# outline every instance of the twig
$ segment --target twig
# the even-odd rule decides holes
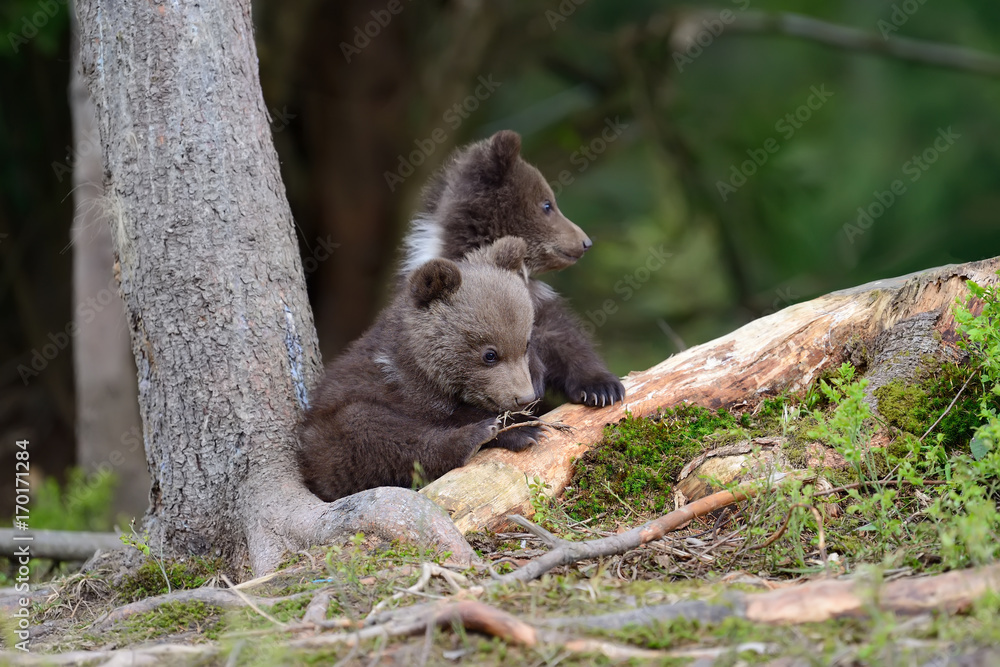
[[[378,613],[391,602],[400,599],[408,594],[419,594],[429,582],[432,576],[441,576],[448,584],[454,593],[459,593],[463,586],[468,586],[470,582],[463,575],[453,572],[434,563],[424,562],[422,566],[420,576],[415,584],[408,588],[400,590],[388,598],[381,601],[373,607],[366,618],[370,619]]]
[[[956,403],[959,397],[971,380],[975,373],[971,373],[946,409],[918,440],[918,441],[922,442],[948,413]]]
[[[745,500],[760,493],[762,484],[773,483],[788,479],[810,480],[815,474],[807,471],[799,471],[792,473],[780,473],[768,479],[750,481],[739,485],[732,491],[724,491],[709,495],[648,523],[621,534],[595,540],[580,542],[567,542],[520,568],[495,580],[492,584],[530,581],[539,577],[553,568],[587,559],[620,554],[657,539],[697,518],[727,505]]]
[[[509,515],[508,518],[511,522],[520,526],[539,539],[550,548],[556,548],[568,542],[556,536],[544,528],[528,520],[520,515]]]
[[[498,430],[498,434],[519,428],[528,427],[541,427],[550,428],[558,431],[569,432],[573,430],[572,427],[562,422],[550,422],[537,419],[530,421],[513,423],[505,426]]]
[[[819,544],[818,545],[822,561],[825,567],[827,563],[827,558],[825,544],[824,522],[821,514],[815,506],[807,503],[795,503],[790,506],[783,522],[775,533],[761,544],[748,547],[744,551],[753,551],[763,549],[771,545],[779,539],[785,532],[792,516],[792,513],[795,508],[806,508],[811,510],[817,522]]]
[[[242,590],[264,583],[280,575],[288,575],[303,570],[303,567],[295,567],[273,572],[238,584],[234,588]]]
[[[220,577],[234,593],[258,614],[283,630],[287,630],[287,624],[278,620],[260,608],[244,593],[236,588],[226,574],[221,573]]]
[[[915,484],[907,480],[871,480],[856,482],[820,492],[813,493],[810,497],[815,498],[832,495],[845,491],[866,486],[901,486],[905,485],[920,486],[934,486],[947,484],[947,481],[939,480],[923,480],[921,484]]]

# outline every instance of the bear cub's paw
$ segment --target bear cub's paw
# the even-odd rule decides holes
[[[475,434],[473,440],[476,444],[476,449],[487,446],[492,446],[492,442],[497,436],[502,425],[502,421],[500,417],[487,419],[471,425],[468,428],[472,429]]]
[[[625,388],[619,379],[612,374],[608,373],[599,377],[571,384],[566,390],[567,398],[572,402],[582,404],[592,407],[605,407],[624,400],[625,394]]]
[[[493,442],[489,443],[489,447],[501,447],[516,452],[522,451],[533,445],[536,445],[544,431],[542,426],[524,426],[505,431],[500,433]]]

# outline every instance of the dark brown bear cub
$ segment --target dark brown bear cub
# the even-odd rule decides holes
[[[490,138],[457,150],[424,190],[422,207],[408,234],[402,271],[404,275],[432,258],[462,259],[466,254],[508,235],[527,241],[527,267],[530,274],[562,269],[574,264],[592,244],[586,233],[560,213],[553,192],[538,169],[520,158],[520,136],[513,131],[500,131]],[[546,284],[532,279],[529,284],[535,311],[531,361],[532,376],[536,392],[541,396],[546,388],[561,392],[571,401],[599,407],[621,401],[625,393],[621,381],[609,371],[563,300]]]
[[[522,410],[535,399],[527,353],[534,315],[524,267],[525,245],[522,239],[506,238],[457,262],[438,258],[418,266],[374,325],[327,368],[307,410],[301,434],[301,463],[307,487],[326,502],[376,486],[411,486],[418,463],[424,477],[431,480],[464,463],[483,446],[505,447],[517,451],[535,441],[521,428],[498,434],[500,413]]]

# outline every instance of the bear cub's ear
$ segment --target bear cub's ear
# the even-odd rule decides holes
[[[521,146],[521,138],[516,132],[509,130],[501,130],[493,135],[490,141],[490,149],[493,158],[494,174],[497,180],[503,180],[513,169],[519,157]]]
[[[518,273],[526,276],[525,260],[527,255],[527,245],[525,240],[519,237],[507,236],[499,239],[489,246],[483,249],[483,256],[486,261],[495,265],[500,268]]]
[[[459,268],[454,262],[444,259],[434,259],[422,265],[414,271],[409,280],[411,295],[418,307],[426,308],[435,300],[445,298],[456,292],[460,287],[462,280]]]

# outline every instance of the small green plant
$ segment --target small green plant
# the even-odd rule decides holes
[[[1000,289],[995,285],[983,287],[971,280],[966,282],[970,292],[965,304],[957,302],[955,308],[956,331],[963,337],[959,345],[968,351],[978,375],[983,391],[979,402],[980,416],[984,422],[972,438],[973,456],[979,460],[986,456],[990,446],[997,441],[996,435],[1000,430],[1000,418],[994,404],[1000,396]],[[982,302],[982,312],[978,315],[973,315],[970,308],[976,299]]]
[[[555,517],[555,510],[552,498],[546,491],[552,487],[538,476],[536,476],[532,479],[527,481],[530,494],[529,500],[533,510],[533,522],[547,529],[554,529]]]
[[[121,534],[120,539],[125,546],[130,546],[137,549],[147,557],[151,557],[151,551],[148,544],[149,538],[149,530],[145,529],[142,534],[137,533],[134,518],[130,523],[129,528],[130,532]]]
[[[877,468],[868,445],[871,435],[867,422],[873,414],[865,398],[866,380],[854,381],[855,369],[850,363],[844,363],[838,370],[837,375],[828,382],[824,380],[819,381],[820,390],[834,408],[829,417],[819,410],[814,410],[812,414],[818,424],[807,434],[813,438],[820,439],[836,449],[854,470],[860,482],[878,479]]]

